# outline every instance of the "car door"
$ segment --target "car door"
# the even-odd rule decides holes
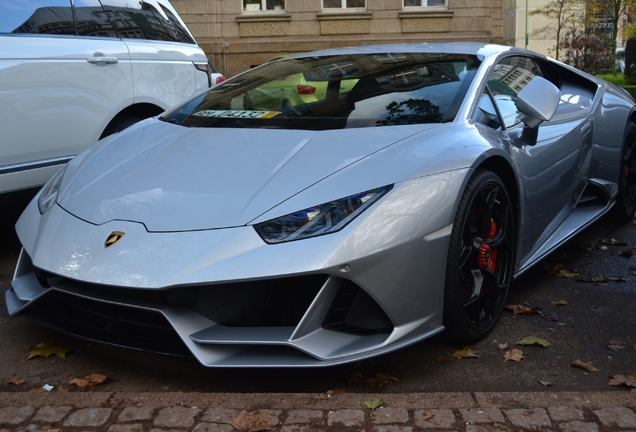
[[[130,54],[136,103],[151,103],[167,109],[188,99],[210,87],[210,67],[207,59],[171,5],[166,0],[156,0],[141,2],[123,2],[119,0],[100,0],[119,36],[125,44]]]
[[[584,185],[589,162],[589,153],[592,143],[592,123],[589,111],[562,99],[553,118],[539,126],[536,139],[529,140],[523,135],[524,125],[521,120],[524,114],[518,110],[515,103],[517,95],[532,78],[544,75],[538,60],[522,56],[514,56],[503,59],[494,66],[489,77],[486,91],[488,102],[482,101],[482,115],[488,103],[495,115],[482,122],[501,131],[502,137],[508,144],[513,158],[516,162],[522,185],[520,193],[524,204],[520,220],[521,239],[520,252],[522,257],[530,252],[556,229],[571,212]]]
[[[134,98],[130,60],[126,46],[116,35],[101,5],[72,8],[71,0],[35,0],[28,2],[0,2],[0,130],[3,136],[0,148],[0,193],[25,188],[42,185],[65,162],[97,140],[115,111],[130,103]]]

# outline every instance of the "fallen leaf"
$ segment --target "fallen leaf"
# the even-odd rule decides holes
[[[337,388],[333,388],[335,389],[329,390],[327,392],[328,395],[337,394],[346,394],[347,392],[348,391],[341,389]]]
[[[614,351],[618,351],[626,348],[626,344],[623,342],[614,340],[610,340],[609,343],[610,344],[606,347]]]
[[[522,303],[524,304],[516,305],[508,305],[504,308],[513,311],[515,315],[524,314],[540,314],[541,310],[537,308],[535,308],[531,306],[527,303]]]
[[[592,276],[591,281],[597,286],[606,286],[610,284],[608,283],[615,282],[627,282],[628,280],[627,278],[623,277],[617,277],[597,276]]]
[[[25,383],[25,380],[23,379],[12,379],[7,382],[7,384],[21,385]]]
[[[370,417],[373,417],[373,411],[383,405],[383,399],[375,399],[372,401],[363,401],[362,404],[363,407],[371,410]]]
[[[618,240],[613,238],[609,239],[603,238],[602,241],[603,244],[618,246],[626,246],[629,244],[628,243],[622,240]]]
[[[561,306],[567,305],[568,304],[567,300],[563,299],[560,300],[551,302],[552,305]]]
[[[591,362],[587,363],[585,363],[580,360],[577,360],[571,364],[571,366],[581,368],[586,370],[590,372],[595,372],[601,370],[593,366]]]
[[[447,356],[439,356],[436,358],[436,362],[439,364],[446,364],[450,363],[451,359],[451,357]]]
[[[545,347],[547,347],[551,344],[549,342],[543,339],[532,336],[528,336],[517,342],[517,345],[537,345]]]
[[[357,382],[361,383],[367,387],[372,388],[376,390],[383,390],[384,386],[392,381],[400,382],[397,378],[391,375],[383,373],[377,373],[364,371],[362,372],[358,371],[354,371],[349,374],[348,381],[350,383]]]
[[[554,384],[550,381],[544,380],[539,380],[540,381],[538,382],[544,386],[551,386]]]
[[[619,253],[619,256],[628,257],[632,257],[634,254],[632,248],[626,248]]]
[[[564,268],[555,273],[556,276],[564,278],[577,279],[579,276],[580,274],[581,273],[573,269],[570,269]]]
[[[76,378],[73,379],[68,382],[69,385],[75,385],[79,387],[83,390],[90,388],[103,383],[107,380],[107,376],[102,374],[95,373],[82,378],[84,379]]]
[[[636,377],[632,374],[626,373],[628,374],[622,375],[615,374],[617,375],[612,376],[608,384],[614,386],[625,385],[629,387],[636,388]]]
[[[47,357],[54,354],[65,359],[67,351],[68,352],[72,350],[64,348],[50,343],[40,343],[34,347],[30,347],[30,352],[29,356],[27,360],[38,356],[43,357]]]
[[[498,345],[497,344],[497,348],[501,350],[504,350],[509,348],[509,344],[506,342]]]
[[[564,265],[560,263],[554,264],[546,261],[545,263],[544,261],[544,268],[547,274],[552,275],[556,274],[559,271],[565,267]]]
[[[428,420],[432,418],[435,414],[433,411],[427,411],[422,414],[423,420]]]
[[[452,356],[458,359],[478,358],[479,356],[477,353],[476,347],[467,346],[463,348],[463,349],[452,354]]]
[[[515,348],[511,350],[506,352],[505,352],[503,358],[504,356],[505,361],[511,360],[517,362],[519,362],[524,358],[523,353],[521,350]]]
[[[232,426],[237,429],[244,432],[254,432],[270,430],[274,429],[279,423],[278,419],[272,410],[260,410],[249,413],[245,410],[242,410],[236,418],[232,421]]]
[[[542,315],[542,318],[549,321],[554,322],[560,321],[562,319],[555,313],[550,313]]]

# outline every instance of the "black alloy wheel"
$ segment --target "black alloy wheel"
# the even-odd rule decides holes
[[[490,333],[501,314],[513,274],[516,237],[514,212],[506,190],[500,178],[492,171],[480,169],[473,174],[462,196],[452,230],[449,247],[444,300],[444,324],[449,335],[454,339],[465,342],[473,342],[484,338]]]
[[[631,121],[626,124],[625,135],[622,152],[618,183],[618,193],[616,201],[612,211],[613,218],[618,223],[627,223],[632,219],[636,210],[636,125]]]

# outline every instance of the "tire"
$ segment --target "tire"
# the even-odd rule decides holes
[[[112,120],[106,128],[100,137],[102,139],[108,136],[122,131],[128,127],[144,119],[143,118],[134,116],[127,116],[123,117],[117,117]]]
[[[636,125],[631,120],[626,126],[619,173],[617,198],[612,211],[612,217],[615,222],[623,224],[628,222],[633,219],[636,210]]]
[[[453,339],[463,342],[475,342],[487,336],[494,327],[502,311],[514,270],[516,237],[515,220],[513,208],[503,182],[496,174],[489,170],[479,169],[473,174],[461,198],[451,233],[447,262],[443,316],[447,334]]]

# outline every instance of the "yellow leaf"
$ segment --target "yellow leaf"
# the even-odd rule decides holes
[[[555,275],[559,277],[575,279],[579,277],[580,273],[575,270],[563,268],[556,272],[555,271]]]
[[[10,380],[6,383],[9,384],[20,385],[25,383],[25,380],[23,379],[14,379]]]
[[[362,405],[364,408],[371,409],[370,417],[373,417],[373,411],[383,405],[383,399],[375,399],[372,401],[364,401],[363,400]]]
[[[552,305],[561,306],[567,305],[568,304],[567,300],[563,299],[561,300],[551,302]]]
[[[539,380],[540,381],[538,382],[544,386],[551,386],[554,384],[550,381],[544,380]]]
[[[432,411],[427,411],[423,413],[423,418],[424,420],[428,420],[434,416],[436,414]]]
[[[38,356],[43,357],[47,357],[54,354],[65,359],[67,351],[68,352],[72,350],[64,348],[53,344],[47,343],[40,343],[34,347],[30,347],[30,352],[29,356],[27,360]]]
[[[464,349],[456,352],[452,354],[452,356],[458,359],[478,358],[479,356],[477,353],[476,349],[468,347],[464,347]]]
[[[532,336],[528,336],[517,342],[517,345],[537,345],[545,347],[547,347],[550,345],[549,342],[543,339]]]

